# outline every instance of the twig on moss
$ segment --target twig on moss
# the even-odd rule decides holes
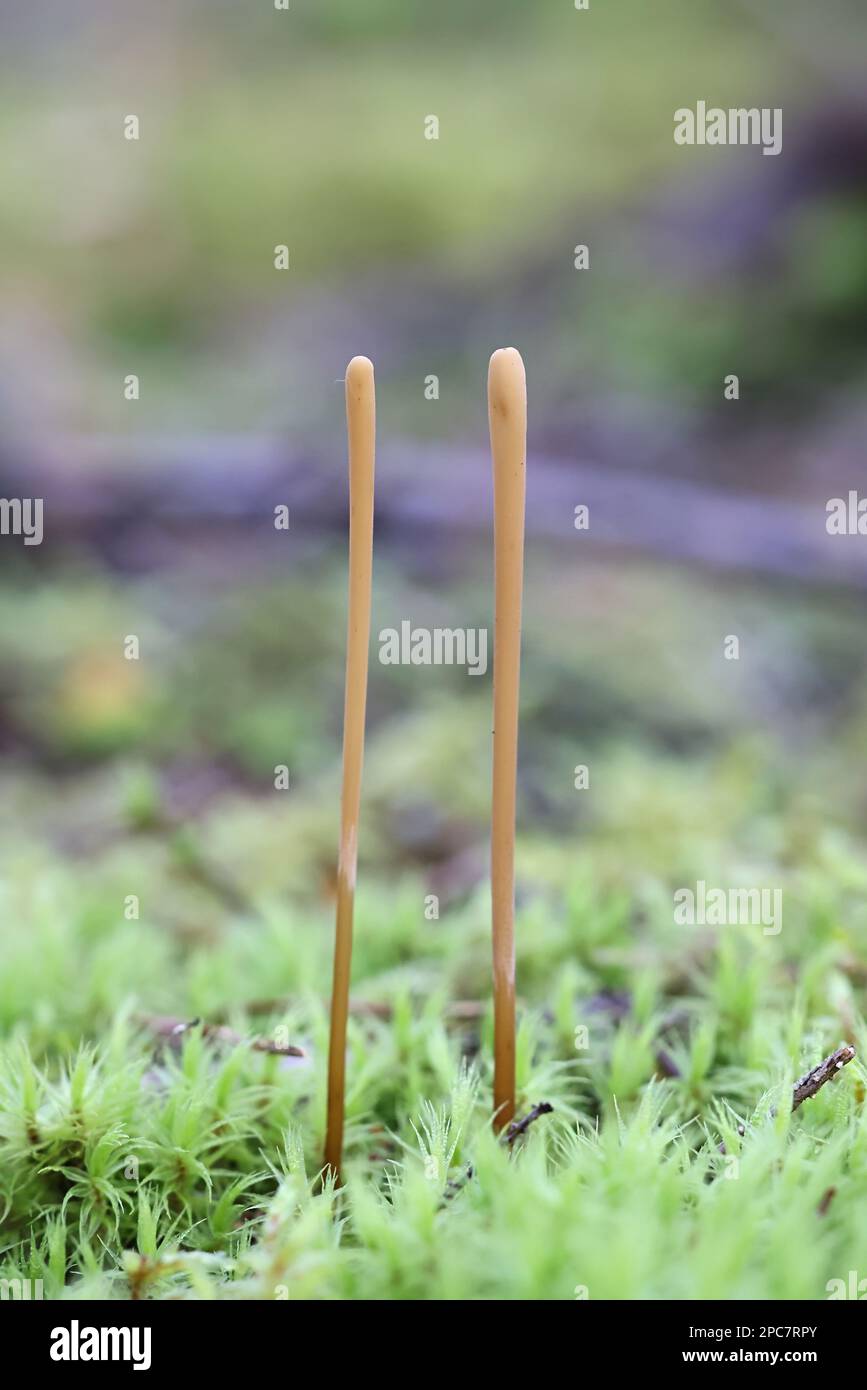
[[[532,1123],[541,1116],[553,1112],[554,1107],[549,1102],[541,1102],[535,1106],[521,1119],[512,1122],[500,1137],[500,1141],[504,1143],[510,1148],[514,1142],[519,1136],[527,1131]],[[468,1182],[472,1181],[475,1175],[472,1165],[468,1165],[461,1177],[449,1180],[446,1185],[443,1195],[445,1201],[451,1200],[461,1192]]]
[[[843,1044],[821,1062],[809,1070],[795,1083],[793,1090],[791,1112],[795,1112],[803,1102],[815,1096],[824,1085],[835,1077],[841,1069],[856,1057],[856,1048],[850,1044]],[[745,1127],[739,1123],[736,1130],[742,1138],[745,1133]],[[725,1154],[726,1150],[724,1143],[718,1146],[718,1152]],[[772,1116],[777,1114],[776,1106],[769,1111]]]
[[[856,1057],[856,1049],[850,1044],[843,1044],[816,1066],[805,1073],[793,1087],[792,1112],[796,1111],[804,1101],[813,1097],[826,1083],[834,1078],[842,1068]]]
[[[510,1147],[518,1137],[527,1131],[531,1124],[541,1116],[553,1112],[554,1107],[549,1102],[540,1102],[531,1109],[522,1119],[514,1121],[509,1125],[504,1136],[507,1143]]]
[[[213,1041],[229,1046],[235,1046],[246,1042],[254,1050],[280,1056],[305,1057],[306,1053],[298,1046],[278,1043],[263,1037],[245,1038],[226,1026],[206,1022],[199,1018],[186,1021],[172,1016],[138,1015],[136,1020],[156,1037],[162,1038],[171,1043],[179,1042],[184,1034],[194,1028],[200,1028],[204,1036]]]

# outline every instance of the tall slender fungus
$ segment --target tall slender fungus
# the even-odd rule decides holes
[[[493,464],[495,607],[493,685],[493,770],[491,863],[494,1019],[494,1128],[499,1131],[513,1119],[515,1108],[515,961],[514,938],[514,853],[523,568],[527,413],[525,369],[520,355],[515,348],[498,349],[491,357],[488,378],[489,424]]]
[[[375,393],[373,365],[366,357],[354,357],[348,366],[345,379],[348,440],[350,507],[349,536],[349,583],[341,815],[337,884],[336,927],[330,1031],[325,1162],[339,1181],[343,1143],[346,1045],[362,768],[363,760],[371,605],[375,436]]]

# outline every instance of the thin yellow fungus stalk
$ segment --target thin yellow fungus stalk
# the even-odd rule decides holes
[[[494,1128],[499,1131],[512,1121],[515,1111],[515,959],[514,936],[514,853],[523,571],[527,411],[525,369],[520,355],[515,348],[498,349],[491,357],[488,378],[489,424],[493,464],[495,605],[493,676],[493,769],[491,857],[494,1024]]]
[[[340,839],[337,881],[336,929],[330,1031],[325,1163],[339,1182],[343,1147],[346,1048],[361,782],[363,759],[371,605],[375,439],[375,393],[373,364],[365,357],[354,357],[347,368],[345,383],[348,439],[350,501],[349,546],[349,584]]]

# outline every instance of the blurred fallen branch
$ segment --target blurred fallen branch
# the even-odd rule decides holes
[[[118,569],[147,569],[183,560],[214,545],[223,554],[230,534],[234,564],[225,570],[229,582],[236,582],[238,565],[245,558],[251,566],[288,563],[284,534],[273,530],[273,507],[281,502],[289,505],[292,528],[305,531],[308,539],[346,526],[341,458],[289,451],[281,440],[269,437],[203,436],[137,442],[133,457],[127,440],[78,438],[68,449],[59,442],[36,456],[7,462],[4,484],[8,493],[44,497],[46,524],[55,540],[89,544]],[[532,455],[526,521],[528,538],[648,553],[670,562],[867,589],[867,549],[854,538],[829,537],[825,528],[825,498],[810,504],[765,495],[737,493],[678,477],[627,471],[580,460]],[[383,466],[396,480],[377,506],[379,542],[420,545],[423,537],[446,530],[471,537],[487,524],[490,507],[490,474],[484,450],[406,442],[382,448]],[[576,539],[573,508],[580,503],[590,507],[590,530]],[[245,557],[244,530],[250,539]]]

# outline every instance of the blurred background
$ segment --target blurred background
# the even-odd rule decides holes
[[[4,924],[42,922],[45,955],[16,958],[18,933],[7,930],[0,1018],[20,1015],[23,991],[81,1027],[106,992],[128,982],[155,1007],[223,1007],[237,990],[270,992],[327,985],[343,694],[347,504],[342,372],[353,353],[376,361],[379,435],[374,611],[359,911],[366,973],[393,972],[438,950],[423,895],[464,916],[478,950],[461,958],[458,993],[486,991],[485,894],[490,775],[490,682],[455,669],[381,667],[374,634],[388,625],[488,626],[492,623],[491,494],[484,384],[491,349],[514,343],[526,357],[530,397],[519,875],[525,909],[568,894],[594,903],[595,947],[631,920],[636,936],[606,966],[612,987],[641,959],[641,909],[700,876],[794,885],[791,914],[818,910],[831,867],[862,925],[867,713],[867,540],[825,534],[825,502],[863,484],[867,347],[867,111],[860,68],[866,16],[855,0],[593,0],[587,13],[565,0],[295,0],[281,13],[268,1],[1,1],[0,454],[3,496],[45,498],[45,543],[27,548],[10,535],[0,545],[0,852]],[[674,145],[674,109],[707,104],[783,108],[783,152]],[[218,958],[211,949],[240,921],[274,933],[272,951],[242,943]],[[280,923],[287,912],[322,944],[308,968]],[[540,981],[576,947],[566,939],[536,954]],[[131,952],[122,904],[140,897],[139,946]],[[193,960],[181,1000],[168,961]],[[574,507],[590,505],[590,531],[574,530]],[[740,400],[724,400],[724,377],[739,375]],[[574,790],[575,765],[590,767],[590,789]],[[126,115],[139,116],[140,140],[123,138]],[[728,635],[740,637],[740,661],[723,659]],[[589,246],[590,269],[574,269],[575,245]],[[139,637],[140,660],[125,660],[124,637]],[[124,399],[127,375],[140,377],[140,400]],[[290,530],[273,528],[278,505],[289,506]],[[290,768],[289,791],[273,788],[279,764]],[[274,270],[274,247],[284,243],[291,266]],[[424,139],[426,116],[439,118],[439,140]],[[59,918],[78,924],[59,945]]]

